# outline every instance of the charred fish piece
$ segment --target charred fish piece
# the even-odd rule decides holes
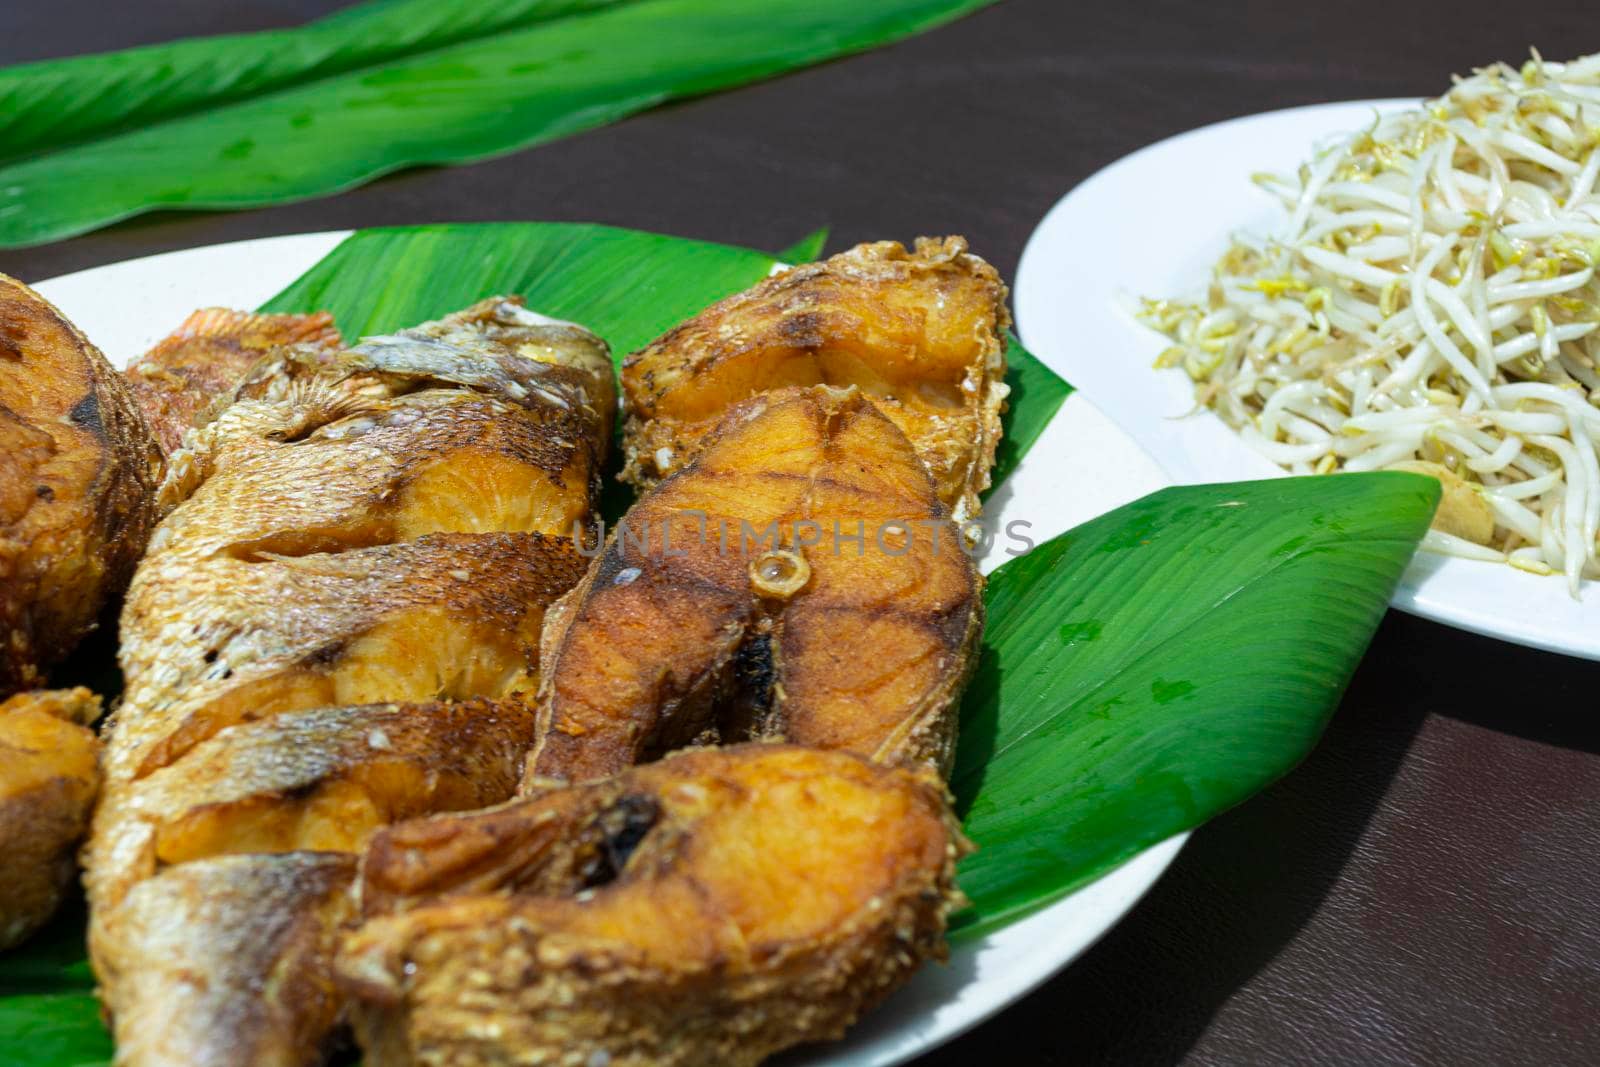
[[[847,754],[770,743],[685,752],[603,781],[545,792],[481,813],[420,820],[380,831],[362,865],[362,925],[343,941],[335,977],[354,998],[354,1023],[368,1060],[381,1065],[609,1064],[613,1067],[747,1067],[797,1043],[835,1038],[930,958],[943,958],[945,919],[962,900],[953,883],[955,862],[968,849],[950,813],[941,781],[930,772],[884,767]]]
[[[95,624],[102,609],[124,589],[156,521],[155,491],[162,475],[162,455],[126,384],[92,343],[49,302],[19,281],[0,274],[0,696],[42,684],[45,669],[65,656]]]
[[[850,751],[882,761],[950,766],[959,696],[973,666],[983,625],[982,582],[930,477],[904,433],[858,390],[816,386],[760,394],[734,405],[691,462],[647,493],[625,516],[580,584],[552,608],[544,629],[539,739],[529,759],[529,776],[579,781],[611,775],[686,744],[772,739]]]

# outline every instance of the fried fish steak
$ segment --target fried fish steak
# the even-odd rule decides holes
[[[643,489],[689,461],[727,407],[760,391],[794,385],[856,386],[904,432],[933,476],[940,499],[959,524],[977,515],[1001,435],[1001,414],[1008,391],[1005,378],[1006,289],[992,266],[969,252],[962,237],[919,238],[912,253],[895,241],[864,244],[824,261],[793,268],[712,306],[626,359],[621,376],[626,407],[624,479]]]
[[[171,334],[126,367],[123,375],[165,454],[179,448],[183,434],[215,400],[227,396],[255,362],[281,346],[296,345],[323,351],[330,357],[342,349],[341,339],[331,314],[266,314],[208,307],[194,312]]]
[[[496,696],[532,684],[544,607],[583,573],[570,533],[593,524],[609,412],[610,366],[601,341],[567,327],[515,326],[523,310],[504,300],[486,303],[491,338],[481,304],[435,326],[372,340],[329,365],[302,361],[288,348],[277,365],[259,364],[234,401],[174,456],[162,496],[177,509],[163,521],[128,593],[120,654],[127,687],[107,759],[111,779],[142,777],[181,756],[187,748],[235,722],[313,706]]]
[[[126,385],[93,344],[43,297],[16,280],[0,274],[0,642],[0,695],[40,685],[44,669],[64,656],[95,623],[103,607],[126,585],[155,522],[154,497],[161,474],[161,454]]]
[[[355,1028],[371,1063],[386,1065],[590,1065],[617,1067],[746,1067],[797,1043],[833,1038],[902,983],[926,959],[943,957],[946,917],[961,902],[953,881],[955,863],[967,847],[949,811],[942,783],[929,772],[878,766],[852,755],[773,744],[688,751],[601,782],[550,791],[485,812],[404,823],[380,832],[362,864],[363,923],[341,946],[335,976],[355,998]]]
[[[329,972],[339,925],[351,917],[350,887],[358,865],[354,855],[323,852],[292,852],[273,856],[225,855],[168,868],[136,885],[118,910],[119,937],[108,947],[118,972],[116,997],[104,1003],[114,1014],[115,1064],[288,1066],[320,1062],[325,1057],[342,1004]]]
[[[121,901],[135,884],[166,868],[228,853],[274,854],[301,851],[359,853],[374,830],[396,820],[430,813],[482,807],[514,794],[535,715],[531,701],[504,699],[299,709],[233,726],[194,746],[183,758],[120,787],[97,818],[96,843],[104,861],[92,872],[97,899]]]
[[[544,633],[539,738],[529,760],[529,775],[575,781],[604,777],[685,744],[771,739],[852,751],[881,761],[920,763],[947,770],[952,756],[959,696],[974,664],[983,624],[982,581],[912,444],[859,390],[812,386],[761,394],[733,406],[696,458],[641,499],[614,530],[582,582],[550,611]]]
[[[176,762],[131,784],[96,826],[105,855],[94,899],[113,901],[94,916],[93,961],[115,1023],[119,1062],[133,1064],[309,1064],[321,1060],[343,1007],[330,982],[334,930],[348,918],[356,855],[377,828],[408,816],[480,807],[503,800],[514,791],[532,720],[532,706],[503,700],[329,708],[290,712],[224,730]]]
[[[591,527],[615,393],[604,343],[571,325],[553,325],[498,297],[446,318],[332,355],[298,345],[279,348],[256,362],[171,459],[160,499],[170,506],[130,587],[122,618],[124,697],[108,731],[105,791],[85,854],[91,912],[90,951],[123,1064],[314,1063],[338,1020],[339,1003],[326,980],[332,927],[343,919],[353,857],[374,829],[396,818],[502,801],[513,792],[536,724],[529,700],[539,681],[538,637],[546,610],[585,570],[570,534]]]
[[[91,808],[99,786],[98,741],[90,726],[100,716],[100,699],[82,687],[69,690],[32,691],[14,696],[0,704],[0,950],[16,945],[41,926],[55,911],[76,870],[75,851],[88,826]]]

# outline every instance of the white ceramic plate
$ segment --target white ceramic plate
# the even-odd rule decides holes
[[[1139,296],[1183,296],[1203,291],[1212,265],[1236,231],[1271,235],[1284,221],[1281,207],[1249,180],[1254,172],[1291,173],[1324,140],[1369,125],[1376,111],[1414,106],[1415,101],[1383,100],[1328,104],[1272,112],[1208,126],[1149,146],[1100,171],[1057,203],[1033,233],[1022,258],[1015,289],[1019,331],[1028,347],[1084,392],[1180,483],[1241,480],[1282,475],[1283,471],[1249,448],[1210,410],[1193,414],[1192,384],[1181,369],[1155,370],[1153,362],[1167,341],[1137,322],[1129,310]],[[1511,642],[1590,659],[1600,659],[1600,583],[1586,581],[1581,601],[1569,596],[1563,577],[1536,577],[1504,565],[1419,553],[1394,596],[1393,606],[1429,619]]]
[[[963,1032],[1025,994],[1087,948],[1139,899],[1174,858],[1187,834],[1150,849],[1094,883],[1026,919],[955,949],[947,967],[930,967],[853,1030],[846,1041],[792,1053],[782,1061],[789,1067],[882,1067],[903,1062]],[[346,233],[324,233],[224,244],[119,263],[37,284],[119,367],[166,334],[199,306],[256,307],[282,289],[340,242]],[[1034,540],[1041,540],[1166,484],[1155,464],[1107,419],[1075,393],[1009,481],[991,500],[988,519],[995,527],[1018,518],[1029,522]],[[998,539],[986,570],[1004,560],[1004,539]]]

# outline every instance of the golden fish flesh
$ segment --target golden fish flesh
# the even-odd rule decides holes
[[[626,515],[581,583],[551,610],[544,629],[539,741],[529,759],[529,775],[575,781],[609,776],[682,745],[771,738],[855,752],[870,758],[949,768],[959,697],[974,663],[983,624],[982,581],[907,436],[858,390],[816,386],[760,394],[734,405],[691,462],[647,493]]]
[[[864,244],[824,261],[793,268],[713,305],[626,359],[621,376],[626,406],[624,478],[643,489],[688,462],[727,407],[764,390],[799,385],[855,386],[903,431],[932,476],[940,499],[958,524],[977,516],[1001,435],[1001,414],[1008,391],[1005,378],[1006,289],[993,267],[969,251],[963,237],[919,238],[913,252],[893,241]]]

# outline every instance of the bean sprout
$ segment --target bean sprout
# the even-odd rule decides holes
[[[1271,460],[1297,473],[1404,468],[1436,470],[1449,493],[1467,493],[1485,517],[1480,524],[1450,524],[1443,506],[1427,548],[1468,558],[1501,561],[1534,574],[1562,573],[1574,597],[1583,578],[1600,578],[1600,329],[1600,53],[1566,63],[1545,62],[1536,52],[1519,70],[1500,63],[1456,80],[1450,92],[1416,109],[1377,117],[1370,127],[1321,150],[1293,176],[1257,175],[1256,183],[1279,199],[1290,216],[1277,239],[1235,238],[1201,299],[1144,301],[1140,317],[1174,341],[1157,365],[1182,367],[1196,383],[1197,397]]]

